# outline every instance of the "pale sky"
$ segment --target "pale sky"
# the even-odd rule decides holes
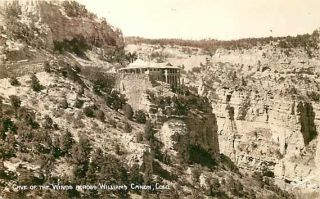
[[[320,0],[78,0],[82,3],[86,5],[89,10],[95,13],[100,17],[105,17],[109,23],[116,27],[120,28],[125,36],[140,36],[148,38],[172,38],[195,39],[204,39],[209,38],[226,40],[253,37],[280,36],[293,35],[307,33],[311,33],[316,29],[320,27]]]

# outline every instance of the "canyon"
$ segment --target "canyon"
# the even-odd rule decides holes
[[[2,3],[0,18],[0,94],[1,146],[0,179],[1,197],[70,198],[74,197],[87,198],[120,197],[124,198],[163,197],[169,195],[175,198],[315,198],[319,197],[319,177],[320,145],[318,141],[319,118],[319,36],[318,32],[294,38],[277,38],[237,41],[226,46],[213,45],[211,49],[171,43],[149,44],[144,40],[133,43],[122,35],[121,31],[88,11],[81,5],[73,1],[44,1],[23,0]],[[132,190],[126,192],[84,191],[57,192],[53,190],[20,192],[11,188],[18,184],[51,184],[62,182],[67,185],[97,183],[107,183],[164,184],[171,190],[148,193]],[[158,82],[143,74],[120,74],[118,70],[130,64],[129,53],[136,53],[138,58],[154,62],[169,63],[180,68],[182,84],[176,92],[162,82]]]
[[[319,101],[319,35],[317,29],[313,34],[308,36],[307,43],[302,36],[297,36],[306,43],[292,47],[284,47],[279,44],[286,43],[290,46],[290,38],[271,38],[266,42],[262,39],[248,48],[244,42],[244,48],[240,45],[226,48],[221,47],[213,50],[209,53],[202,48],[173,45],[175,44],[166,45],[166,40],[162,41],[161,45],[149,44],[142,39],[140,46],[135,42],[127,46],[128,50],[135,50],[139,53],[152,52],[164,56],[166,61],[172,63],[178,63],[187,70],[183,77],[186,85],[193,87],[200,96],[207,97],[211,103],[213,112],[217,118],[217,122],[220,152],[228,156],[242,171],[251,173],[260,171],[272,179],[282,188],[290,191],[301,190],[307,193],[319,193],[319,183],[318,178],[319,172],[318,161]],[[307,44],[310,40],[314,44]]]

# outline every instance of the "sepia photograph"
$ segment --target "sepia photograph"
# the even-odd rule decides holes
[[[0,0],[0,199],[200,199],[320,199],[320,84],[320,0],[98,0]]]

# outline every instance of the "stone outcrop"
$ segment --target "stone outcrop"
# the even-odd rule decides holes
[[[104,20],[98,19],[90,13],[80,13],[76,16],[68,16],[68,13],[64,14],[62,9],[60,5],[52,6],[50,2],[42,2],[42,1],[38,3],[38,9],[39,11],[38,16],[40,20],[40,23],[45,23],[48,27],[53,41],[62,41],[66,39],[71,40],[74,38],[83,37],[87,42],[88,40],[91,44],[95,44],[99,46],[107,45],[112,46],[123,46],[123,39],[120,30],[114,28],[110,25]],[[71,6],[75,4],[67,4]],[[77,9],[76,7],[71,9]]]
[[[9,17],[16,17],[14,25],[5,22],[8,20],[8,16],[1,16],[0,18],[3,18],[4,24],[2,24],[4,30],[18,27],[15,26],[20,26],[21,29],[11,30],[11,31],[20,35],[19,31],[27,31],[28,33],[27,43],[34,45],[38,45],[41,43],[42,47],[53,48],[55,42],[70,41],[74,39],[81,39],[88,44],[100,47],[112,46],[121,48],[124,46],[122,34],[120,30],[113,27],[107,23],[105,19],[99,19],[93,14],[86,10],[86,8],[74,1],[53,1],[49,0],[45,1],[29,0],[21,0],[17,1],[7,1],[0,3],[3,10],[9,9],[16,10],[18,15]],[[35,43],[29,40],[38,40]],[[13,35],[9,35],[10,38]],[[20,37],[22,38],[26,35]]]
[[[228,156],[241,168],[247,170],[255,171],[259,170],[264,171],[269,170],[275,178],[285,180],[289,182],[303,183],[302,179],[309,178],[315,168],[314,153],[315,138],[317,135],[317,127],[320,121],[315,117],[316,105],[299,99],[288,99],[284,101],[280,98],[269,99],[265,96],[260,96],[256,93],[235,91],[231,92],[227,90],[221,90],[216,92],[212,99],[213,105],[213,111],[217,114],[219,141],[221,152]]]
[[[218,157],[220,153],[219,146],[217,131],[218,129],[216,118],[217,117],[213,114],[207,114],[191,112],[187,117],[185,121],[189,130],[189,132],[190,144],[199,146],[204,149],[206,150],[215,157]]]
[[[157,136],[160,141],[164,144],[163,150],[170,154],[177,155],[177,145],[186,147],[191,146],[196,146],[206,151],[214,158],[218,158],[220,153],[219,147],[218,136],[217,132],[218,128],[216,118],[214,114],[207,114],[199,115],[199,113],[190,113],[188,116],[179,118],[170,118],[164,122]]]
[[[127,100],[128,98],[128,103],[132,106],[134,110],[140,110],[149,111],[150,105],[150,103],[147,98],[147,91],[153,87],[151,82],[149,76],[144,74],[122,74],[117,77],[119,84],[118,82],[118,87],[121,93],[126,95]]]

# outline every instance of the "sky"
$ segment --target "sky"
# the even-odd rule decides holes
[[[320,0],[78,0],[83,4],[91,11],[101,17],[105,17],[110,24],[122,30],[124,36],[139,36],[147,38],[171,38],[194,39],[210,39],[229,40],[242,38],[255,37],[282,36],[311,33],[316,29],[320,27]]]

